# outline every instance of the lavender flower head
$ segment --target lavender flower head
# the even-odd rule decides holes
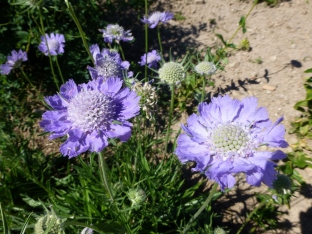
[[[11,53],[11,56],[8,56],[7,59],[6,63],[1,65],[0,68],[0,74],[7,75],[12,71],[10,70],[20,67],[22,62],[25,61],[27,61],[27,53],[22,51],[22,50],[17,51],[13,50]]]
[[[145,15],[143,19],[140,20],[144,23],[147,24],[148,24],[150,28],[155,28],[158,24],[160,22],[166,23],[167,21],[172,19],[174,15],[173,13],[167,12],[161,12],[157,11],[153,13],[148,17],[147,19]]]
[[[61,86],[60,93],[56,95],[46,97],[45,100],[53,109],[45,112],[43,118],[39,125],[47,132],[51,132],[50,139],[66,136],[67,140],[60,146],[60,152],[65,156],[74,157],[86,151],[99,152],[105,148],[108,144],[108,138],[118,138],[123,142],[127,141],[130,137],[132,124],[127,120],[139,114],[139,98],[136,93],[127,88],[122,88],[122,80],[118,78],[113,78],[104,79],[100,77],[85,84],[76,85],[74,81],[70,80]]]
[[[200,103],[198,109],[199,114],[192,114],[187,121],[187,126],[182,125],[182,129],[186,132],[178,137],[178,145],[175,152],[182,163],[189,161],[197,162],[194,170],[202,172],[210,179],[216,181],[220,186],[222,190],[233,187],[236,181],[233,175],[242,172],[246,174],[246,179],[249,184],[259,187],[262,182],[271,188],[276,177],[275,164],[272,160],[284,159],[286,155],[281,150],[273,151],[259,151],[258,147],[265,145],[275,148],[279,147],[283,148],[289,146],[284,139],[285,130],[283,125],[279,124],[283,119],[283,117],[279,118],[274,124],[269,119],[267,111],[264,107],[257,108],[257,99],[254,97],[248,97],[241,100],[231,99],[228,95],[221,97],[213,98],[210,104],[204,103]]]
[[[93,79],[95,79],[99,77],[104,77],[102,78],[106,79],[113,76],[116,77],[123,77],[124,73],[128,71],[130,64],[128,61],[122,61],[120,56],[118,52],[116,51],[112,51],[108,49],[103,49],[101,52],[99,46],[96,44],[90,47],[90,51],[93,57],[95,62],[95,66],[94,68],[89,66],[87,68],[89,71],[92,78]],[[134,74],[132,72],[128,72],[128,77],[130,77]]]
[[[41,36],[41,42],[38,47],[39,50],[47,56],[50,54],[50,55],[54,56],[65,53],[64,52],[64,47],[65,39],[63,34],[57,34],[51,33],[50,36],[47,34]]]
[[[128,41],[132,41],[133,39],[132,33],[130,33],[130,30],[125,31],[123,27],[118,25],[119,24],[110,24],[104,29],[99,29],[99,31],[103,33],[104,41],[110,44],[115,40],[119,45],[120,40],[121,41],[127,42]]]
[[[141,61],[138,63],[142,66],[146,65],[147,64],[149,68],[153,68],[157,69],[158,64],[157,66],[158,61],[162,60],[161,59],[160,55],[155,51],[157,50],[152,50],[152,51],[147,53],[147,62],[146,59],[146,53],[142,56],[141,57]]]

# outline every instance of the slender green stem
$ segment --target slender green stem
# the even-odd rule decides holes
[[[58,90],[60,90],[57,78],[56,77],[52,61],[52,57],[49,55],[50,66],[51,68],[52,74],[54,79],[54,83],[55,83]]]
[[[262,207],[267,204],[268,204],[267,201],[265,201],[265,200],[261,202],[247,217],[245,221],[241,226],[239,230],[238,230],[236,234],[240,234],[246,225],[250,220],[253,215]]]
[[[68,0],[65,0],[65,2],[69,10],[69,12],[75,23],[79,31],[81,39],[82,39],[83,43],[84,46],[89,56],[89,57],[93,64],[95,64],[95,62],[91,53],[89,49],[89,47],[87,43],[85,34],[78,20],[78,19],[75,14],[71,4]]]
[[[125,61],[125,56],[121,45],[118,43],[119,49],[121,53],[123,61],[124,59]]]
[[[206,82],[206,78],[207,77],[203,76],[203,80],[202,89],[201,101],[199,102],[203,102],[205,99],[205,92],[206,94],[205,90]]]
[[[258,2],[258,0],[255,0],[251,8],[247,14],[245,18],[246,21],[252,11],[254,7],[255,7]],[[232,36],[227,43],[227,44],[231,44],[230,43],[236,35],[238,32],[242,27],[240,24],[239,26]]]
[[[100,152],[99,154],[98,152],[99,160],[99,165],[100,175],[102,182],[103,185],[107,192],[109,196],[109,198],[117,212],[117,219],[121,220],[124,224],[129,234],[133,233],[132,232],[130,227],[125,216],[124,215],[119,209],[115,201],[111,188],[110,183],[107,176],[107,166],[105,162],[104,155],[103,157],[102,152]]]
[[[148,45],[148,24],[145,24],[145,49],[146,57],[145,62],[146,60],[145,69],[145,78],[148,82],[149,81],[148,74],[147,75],[148,70],[147,63]],[[145,0],[145,16],[148,17],[148,0]]]
[[[211,190],[207,199],[200,208],[193,216],[185,227],[183,231],[181,232],[184,234],[186,233],[191,226],[191,224],[201,213],[209,204],[211,201],[213,196],[217,190],[218,184],[215,182]]]
[[[43,22],[42,18],[41,9],[40,7],[39,10],[39,15],[41,27],[41,33],[43,34],[45,41],[46,44],[49,52],[48,55],[50,63],[50,65],[54,81],[55,84],[58,90],[59,90],[58,80],[57,79],[55,74],[51,56],[49,47],[46,36]]]
[[[32,87],[33,88],[35,88],[31,81],[30,80],[21,67],[19,67],[21,72],[25,78],[29,83]]]
[[[160,50],[162,56],[163,54],[162,45],[160,33],[160,27],[158,23],[157,28],[158,39]]]
[[[114,199],[113,194],[111,190],[111,188],[107,177],[106,170],[107,167],[105,162],[104,157],[102,154],[102,152],[100,152],[99,154],[98,152],[99,160],[99,166],[100,174],[102,182],[103,185],[107,192],[109,196],[109,198],[114,204]]]
[[[164,157],[166,156],[169,140],[171,126],[172,118],[174,103],[174,96],[175,86],[174,83],[171,87],[171,96],[170,107],[169,116],[167,132],[165,143]]]
[[[57,55],[56,58],[56,64],[61,78],[62,82],[63,85],[65,83],[64,80],[62,73],[62,72],[59,65]]]

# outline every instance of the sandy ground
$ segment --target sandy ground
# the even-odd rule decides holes
[[[285,117],[284,124],[288,130],[291,122],[301,114],[292,108],[297,101],[304,99],[305,95],[303,84],[306,77],[304,70],[312,67],[312,4],[305,0],[294,0],[281,3],[277,6],[272,8],[263,3],[255,7],[247,20],[247,31],[244,35],[241,31],[233,38],[233,43],[238,45],[245,37],[250,41],[251,51],[234,51],[229,58],[229,62],[224,71],[214,76],[216,88],[212,90],[213,94],[220,93],[226,93],[238,99],[248,96],[256,96],[259,100],[259,106],[267,106],[271,119],[276,120],[280,115]],[[182,47],[195,47],[199,49],[221,45],[220,41],[214,34],[222,34],[226,41],[231,37],[237,28],[240,17],[247,14],[252,5],[251,1],[227,0],[176,0],[172,1],[160,1],[154,7],[159,10],[172,11],[183,15],[186,20],[170,21],[166,28],[176,35],[176,38],[172,37],[170,43],[176,43],[175,49],[179,49],[183,52]],[[286,224],[284,230],[279,230],[278,233],[301,233],[305,234],[312,233],[312,169],[301,170],[302,177],[306,180],[308,186],[305,192],[298,193],[292,200],[290,211],[286,206],[280,209],[285,212],[280,221]],[[286,138],[290,144],[297,142],[296,137],[287,133]],[[233,204],[234,209],[240,209],[246,200]],[[241,222],[231,215],[225,218],[235,223]],[[251,197],[246,206],[252,207],[255,202]],[[290,147],[286,151],[291,151]]]

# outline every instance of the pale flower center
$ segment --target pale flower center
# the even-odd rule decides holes
[[[98,76],[102,76],[102,77],[106,78],[114,76],[119,76],[121,72],[121,68],[113,59],[107,58],[103,58],[100,62],[96,67],[97,73],[98,71]]]
[[[160,21],[162,17],[162,13],[160,12],[154,12],[149,18],[148,20],[154,23],[155,22],[156,22]]]
[[[222,154],[231,152],[235,153],[240,151],[241,150],[246,147],[249,141],[248,134],[239,126],[231,124],[226,124],[228,125],[223,125],[215,129],[212,135],[212,142],[214,147],[218,153],[222,155]]]
[[[54,51],[58,50],[59,46],[60,46],[59,42],[55,39],[51,39],[49,40],[48,38],[47,42],[49,51]]]
[[[68,106],[68,120],[72,121],[72,126],[80,129],[84,131],[103,130],[103,131],[107,130],[111,121],[115,115],[115,111],[116,107],[114,103],[112,98],[98,91],[84,91],[76,95],[71,101]]]

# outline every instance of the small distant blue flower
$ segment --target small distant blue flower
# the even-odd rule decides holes
[[[125,72],[127,72],[129,68],[130,64],[128,61],[122,61],[120,56],[118,52],[113,50],[105,49],[100,50],[99,46],[97,44],[90,46],[90,51],[93,57],[95,62],[95,66],[94,68],[89,66],[87,68],[89,71],[93,80],[99,77],[104,77],[102,78],[106,79],[110,77],[117,77],[122,78]],[[128,72],[128,77],[130,77],[134,74],[132,72]]]
[[[148,64],[148,67],[157,69],[158,64],[157,66],[158,61],[162,60],[161,59],[160,55],[155,51],[157,50],[153,50],[150,52],[148,52],[147,57],[147,63],[146,61],[146,53],[142,56],[141,57],[141,61],[138,63],[142,66],[146,65],[147,64]]]
[[[274,148],[287,147],[288,145],[284,139],[285,129],[283,125],[279,123],[283,120],[283,116],[274,123],[271,122],[266,109],[262,107],[257,108],[258,103],[256,98],[252,97],[245,98],[241,100],[231,99],[228,95],[221,97],[213,98],[210,104],[204,103],[200,103],[198,109],[198,114],[192,114],[187,121],[187,126],[181,126],[185,132],[179,136],[177,142],[176,154],[182,163],[189,161],[196,161],[196,166],[193,170],[203,172],[210,179],[216,181],[220,186],[222,190],[233,187],[236,181],[233,175],[242,172],[246,174],[246,179],[249,184],[259,187],[262,182],[271,188],[277,174],[273,160],[278,160],[286,157],[285,153],[279,150],[275,151],[261,151],[257,149],[262,145],[270,146]]]
[[[81,233],[82,234],[93,234],[93,229],[87,227],[83,229]]]
[[[167,12],[161,12],[157,11],[153,13],[148,17],[147,19],[145,15],[144,17],[141,21],[146,24],[151,25],[148,27],[152,28],[155,28],[158,24],[160,22],[166,23],[167,21],[172,19],[174,15],[173,13]]]
[[[0,73],[4,75],[8,75],[11,71],[13,69],[20,67],[20,66],[23,61],[27,61],[27,53],[22,51],[22,50],[17,51],[13,50],[11,53],[11,56],[8,56],[7,59],[6,63],[1,65],[0,68]]]
[[[123,142],[127,141],[130,137],[132,124],[127,120],[139,114],[140,109],[139,104],[140,97],[133,91],[128,88],[122,88],[123,82],[120,78],[109,78],[105,80],[100,77],[87,83],[76,85],[74,81],[70,80],[61,86],[59,94],[52,96],[45,97],[45,102],[54,109],[47,111],[42,116],[43,120],[40,122],[40,126],[47,132],[51,132],[50,139],[61,137],[67,137],[66,141],[60,146],[60,152],[65,156],[74,157],[87,151],[96,152],[101,152],[108,144],[108,138],[118,138]]]
[[[65,39],[63,34],[57,34],[51,33],[50,36],[47,34],[41,36],[41,42],[38,47],[39,50],[47,56],[50,54],[50,55],[54,56],[65,53],[64,52],[64,47]]]
[[[119,45],[120,40],[125,42],[134,40],[133,39],[133,37],[129,30],[125,31],[123,27],[118,25],[119,24],[110,24],[104,29],[99,29],[99,31],[103,33],[103,35],[104,41],[110,44],[115,40]]]

